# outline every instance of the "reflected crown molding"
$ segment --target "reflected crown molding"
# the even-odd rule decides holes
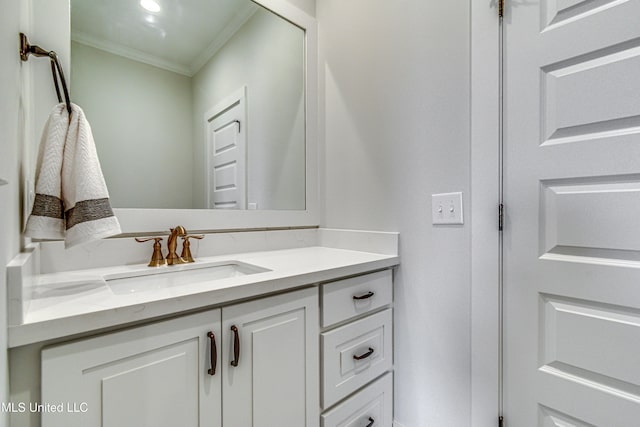
[[[116,55],[120,56],[149,65],[190,77],[192,76],[191,70],[188,66],[175,62],[166,60],[139,50],[101,39],[95,37],[78,31],[71,31],[71,40],[78,43]]]

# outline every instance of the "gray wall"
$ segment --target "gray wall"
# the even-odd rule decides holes
[[[191,78],[77,43],[71,42],[71,97],[74,103],[82,107],[91,126],[101,166],[109,191],[112,206],[118,208],[192,208],[192,181],[193,155]]]
[[[463,191],[465,207],[469,214],[470,169],[469,100],[469,43],[470,2],[466,0],[433,1],[417,0],[323,0],[316,3],[319,26],[321,117],[324,145],[324,225],[328,227],[399,231],[401,263],[395,282],[395,419],[406,427],[470,425],[470,243],[469,216],[464,226],[435,227],[431,225],[431,193]]]
[[[271,13],[260,8],[193,78],[194,118],[194,176],[204,176],[204,114],[243,86],[247,87],[248,172],[247,193],[249,203],[257,203],[259,209],[304,209],[305,191],[304,171],[305,157],[303,141],[305,136],[304,119],[304,40],[303,31]],[[195,179],[195,195],[205,195],[202,180]]]
[[[0,186],[0,381],[0,402],[8,402],[8,387],[7,336],[6,265],[18,252],[20,245],[19,158],[21,152],[19,146],[24,134],[24,112],[21,106],[22,85],[20,60],[17,51],[20,16],[20,2],[3,1],[0,16],[0,58],[0,81],[2,82],[0,96],[0,178],[8,180],[10,185]],[[8,426],[8,413],[0,413],[0,426]]]

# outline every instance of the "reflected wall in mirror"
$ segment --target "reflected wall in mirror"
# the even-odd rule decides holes
[[[71,0],[71,98],[83,108],[90,122],[113,208],[209,208],[287,210],[305,210],[305,33],[302,29],[249,0],[201,0],[188,2],[156,0],[159,11],[144,10],[141,2],[126,0]]]

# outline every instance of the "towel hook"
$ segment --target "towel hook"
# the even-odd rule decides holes
[[[28,41],[27,37],[24,33],[20,33],[20,57],[22,61],[27,61],[30,54],[39,57],[49,57],[51,62],[52,75],[57,96],[59,102],[62,102],[62,98],[60,92],[58,80],[60,80],[64,94],[66,105],[70,116],[71,114],[71,105],[69,93],[62,68],[59,62],[57,54],[53,51],[48,51],[36,45],[30,45]]]

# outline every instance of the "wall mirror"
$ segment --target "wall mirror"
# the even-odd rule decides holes
[[[317,225],[316,90],[316,37],[315,20],[286,0],[200,0],[187,2],[162,0],[125,1],[71,0],[71,50],[70,83],[72,100],[83,108],[91,124],[99,156],[114,208],[125,233],[141,233],[162,230],[176,221],[200,230]]]
[[[127,0],[71,0],[71,84],[73,101],[82,106],[91,124],[113,208],[176,208],[305,210],[305,33],[303,29],[250,0],[135,1]]]

